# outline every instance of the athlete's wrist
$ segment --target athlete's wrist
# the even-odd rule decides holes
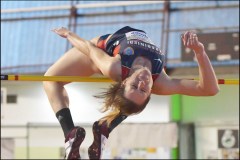
[[[65,34],[65,37],[68,38],[72,37],[72,32],[71,31],[67,31]]]

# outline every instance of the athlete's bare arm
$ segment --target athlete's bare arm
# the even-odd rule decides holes
[[[88,41],[80,37],[74,33],[65,28],[61,27],[63,28],[54,29],[53,31],[62,37],[67,38],[73,46],[80,50],[86,55],[90,57],[90,58],[93,62],[99,69],[102,73],[104,75],[114,80],[120,80],[121,74],[121,64],[120,57],[111,57],[107,54],[101,49],[97,47],[96,46],[97,40],[99,39],[95,38],[90,41]]]
[[[162,72],[155,82],[153,88],[152,93],[161,95],[180,94],[188,95],[193,96],[211,96],[217,94],[219,90],[219,88],[216,76],[212,66],[208,57],[204,49],[204,47],[202,43],[198,41],[197,35],[191,32],[186,32],[182,38],[183,42],[185,46],[191,49],[195,52],[199,67],[199,81],[192,80],[180,79],[171,78],[166,74],[164,70]]]

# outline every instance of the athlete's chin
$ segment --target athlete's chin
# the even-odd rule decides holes
[[[151,77],[151,73],[149,69],[145,67],[141,69],[140,70],[139,72],[142,76]]]

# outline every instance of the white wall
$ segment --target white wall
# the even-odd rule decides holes
[[[64,136],[56,117],[49,103],[41,82],[13,82],[9,81],[7,82],[2,82],[1,87],[7,88],[7,94],[16,94],[18,97],[17,104],[8,104],[0,107],[3,112],[3,117],[1,120],[1,138],[6,138],[13,137],[15,140],[15,147],[26,147],[27,143],[27,129],[24,127],[28,122],[38,127],[31,126],[29,133],[29,142],[31,147],[39,147],[43,146],[54,147],[63,147],[64,143]],[[105,114],[99,112],[98,110],[102,104],[100,99],[97,99],[92,96],[103,91],[102,88],[107,88],[109,84],[107,83],[73,83],[66,86],[70,100],[70,108],[75,124],[85,124],[84,128],[86,129],[87,135],[81,147],[87,149],[93,140],[92,131],[92,123],[100,118]],[[123,122],[136,123],[154,123],[169,122],[170,119],[169,114],[170,97],[166,96],[155,96],[153,95],[150,102],[144,111],[138,115],[129,117]],[[47,138],[43,135],[48,135]],[[52,125],[54,127],[48,127]]]
[[[1,123],[3,125],[24,125],[28,123],[58,123],[54,113],[51,108],[41,82],[19,82],[10,81],[6,82],[2,82],[1,87],[7,87],[7,94],[16,94],[18,97],[17,104],[7,104],[6,106],[2,106],[1,108],[4,114]],[[109,84],[107,83],[71,83],[66,86],[69,95],[70,101],[70,107],[73,119],[75,123],[92,123],[102,117],[104,114],[99,112],[98,110],[102,104],[100,99],[95,98],[92,96],[104,90],[101,88],[107,88]],[[170,96],[159,96],[153,95],[150,102],[144,111],[138,115],[132,116],[128,118],[125,122],[149,123],[154,122],[169,122],[169,112]]]

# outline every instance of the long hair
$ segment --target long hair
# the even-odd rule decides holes
[[[105,121],[107,121],[108,126],[114,118],[118,115],[121,114],[129,116],[130,115],[137,114],[144,110],[150,99],[150,96],[147,98],[145,102],[141,105],[139,105],[131,101],[124,97],[124,87],[121,82],[117,82],[110,85],[110,86],[106,91],[94,96],[95,97],[104,99],[104,104],[101,108],[100,111],[103,112],[109,111],[107,115],[100,119],[100,124]]]

